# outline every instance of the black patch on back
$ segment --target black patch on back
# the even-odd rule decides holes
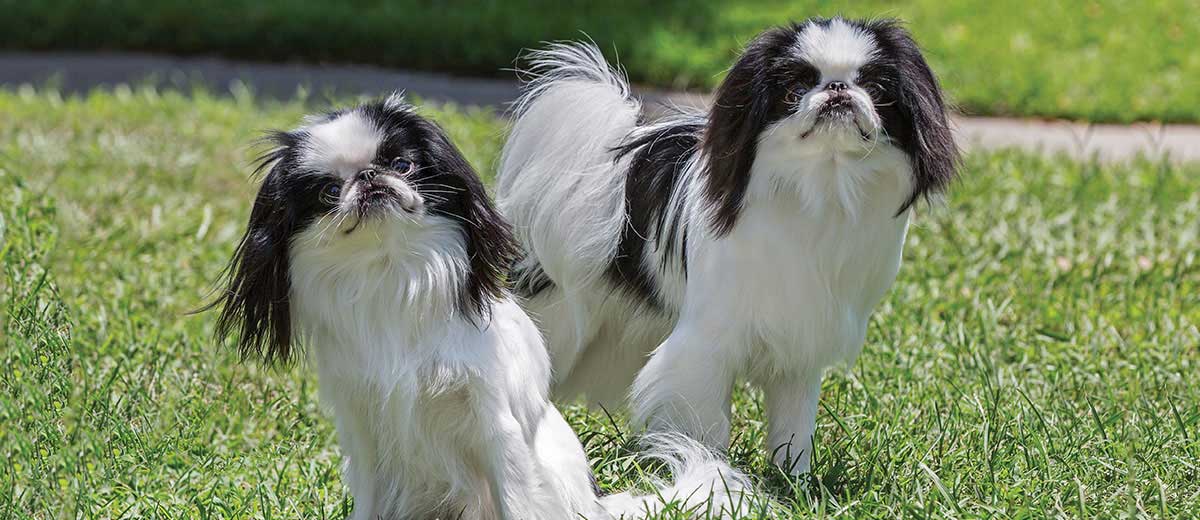
[[[687,162],[696,152],[703,126],[703,118],[692,120],[646,131],[616,147],[615,162],[631,154],[632,159],[628,170],[624,193],[627,218],[619,240],[617,253],[605,273],[618,286],[656,308],[663,308],[650,269],[667,267],[647,265],[645,261],[646,247],[661,250],[664,261],[678,260],[686,276],[686,228],[682,219],[683,197],[672,198]],[[668,220],[669,213],[675,217]]]

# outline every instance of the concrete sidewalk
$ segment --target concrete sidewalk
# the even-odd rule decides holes
[[[185,58],[133,53],[0,53],[0,88],[10,88],[24,84],[53,85],[67,93],[80,93],[99,87],[110,87],[120,84],[151,84],[164,87],[188,89],[199,84],[216,93],[227,93],[249,84],[257,95],[270,98],[291,98],[301,87],[316,95],[377,95],[399,89],[431,101],[495,107],[500,110],[518,95],[518,86],[513,80],[464,78],[428,73],[399,71],[369,66],[250,63],[214,58]],[[1064,153],[1073,157],[1097,157],[1106,161],[1126,160],[1142,153],[1156,158],[1165,153],[1175,162],[1200,161],[1200,125],[1093,125],[1067,122],[1001,118],[956,117],[955,124],[961,145],[965,150],[1014,148],[1051,153]],[[708,101],[703,95],[635,89],[651,108],[668,105],[701,106]]]
[[[1094,156],[1103,161],[1119,161],[1133,158],[1140,154],[1157,158],[1166,153],[1175,162],[1200,161],[1200,125],[1167,125],[1143,123],[1130,125],[1080,123],[1060,120],[1047,120],[998,117],[975,117],[956,115],[953,121],[960,145],[964,150],[1017,148],[1052,154],[1062,153],[1076,158],[1089,158]],[[681,106],[704,106],[708,101],[707,96],[687,93],[653,93],[650,98]]]

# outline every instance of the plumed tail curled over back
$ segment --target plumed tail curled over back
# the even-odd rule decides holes
[[[732,467],[722,458],[690,438],[676,434],[655,433],[647,435],[643,441],[647,457],[665,463],[670,470],[674,480],[670,483],[653,480],[655,491],[649,494],[619,493],[601,498],[601,506],[611,518],[628,520],[655,516],[668,509],[674,512],[681,512],[685,518],[712,519],[765,518],[774,508],[772,502],[756,489],[748,476]]]
[[[616,142],[603,142],[607,136],[617,135],[618,139],[635,126],[641,110],[640,103],[631,97],[629,85],[621,69],[608,65],[600,49],[593,44],[578,42],[557,42],[525,55],[530,67],[520,72],[525,82],[522,95],[511,106],[515,123],[502,153],[498,187],[499,196],[503,197],[512,189],[515,179],[539,164],[555,164],[572,157],[581,160],[594,159],[597,152],[607,153],[609,148],[616,146]],[[589,144],[602,146],[579,150]],[[590,151],[594,157],[585,156]]]
[[[523,74],[527,80],[522,97],[514,104],[515,120],[501,157],[496,190],[501,212],[508,218],[526,251],[539,259],[550,260],[541,266],[551,280],[580,279],[600,276],[615,253],[619,234],[624,224],[623,175],[619,175],[614,151],[637,126],[642,106],[630,96],[629,85],[620,70],[609,65],[596,45],[584,43],[555,43],[526,55],[530,66]]]
[[[548,91],[565,84],[574,83],[604,87],[623,100],[631,99],[630,89],[625,75],[621,67],[609,65],[599,48],[593,43],[573,42],[551,42],[545,48],[527,53],[525,59],[529,63],[529,67],[519,72],[525,83],[522,94],[514,103],[512,110],[518,118],[524,115],[532,102]]]

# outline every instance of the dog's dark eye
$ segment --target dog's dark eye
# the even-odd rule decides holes
[[[798,88],[802,88],[807,91],[820,82],[820,75],[818,71],[811,67],[804,67],[799,70],[796,80]]]
[[[855,83],[861,87],[872,99],[875,103],[881,103],[890,101],[890,94],[885,85],[889,85],[893,84],[892,75],[887,72],[887,70],[872,64],[868,64],[859,70]]]
[[[389,163],[389,168],[394,171],[404,173],[410,171],[413,166],[412,162],[402,157],[396,156]]]
[[[335,200],[339,197],[341,192],[342,186],[337,183],[330,183],[325,186],[322,191],[323,195]]]
[[[808,87],[802,86],[797,86],[788,92],[786,99],[787,104],[798,104],[806,93],[810,90]]]
[[[804,66],[796,70],[795,74],[794,82],[787,94],[786,99],[788,103],[793,104],[797,103],[820,81],[820,75],[818,71],[810,66]]]
[[[880,83],[876,81],[869,81],[861,85],[874,100],[879,100],[887,93]]]

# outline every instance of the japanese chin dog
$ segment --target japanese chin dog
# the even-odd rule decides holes
[[[397,94],[384,100],[309,118],[299,129],[271,134],[260,168],[268,171],[254,201],[246,231],[227,271],[217,330],[219,336],[236,335],[242,356],[286,364],[302,351],[317,367],[321,397],[333,410],[345,466],[344,476],[354,500],[353,519],[495,519],[518,520],[631,517],[661,510],[665,500],[679,498],[678,507],[730,512],[739,506],[747,479],[694,442],[677,436],[652,439],[653,448],[667,458],[678,480],[650,495],[617,494],[599,498],[582,445],[548,397],[551,365],[539,331],[506,290],[506,276],[517,249],[508,226],[493,207],[478,176],[440,127],[419,115]]]
[[[520,296],[545,335],[552,356],[555,398],[614,404],[628,397],[634,420],[650,429],[683,432],[713,448],[729,444],[731,392],[737,378],[746,378],[765,392],[770,457],[793,474],[808,473],[821,379],[827,366],[852,362],[863,346],[869,317],[896,277],[913,205],[940,194],[956,175],[958,156],[939,84],[914,40],[896,21],[816,19],[768,30],[751,41],[716,92],[710,110],[688,110],[648,123],[622,74],[608,65],[594,45],[558,43],[532,55],[531,80],[515,108],[517,117],[500,163],[498,202],[525,251],[513,275]]]

